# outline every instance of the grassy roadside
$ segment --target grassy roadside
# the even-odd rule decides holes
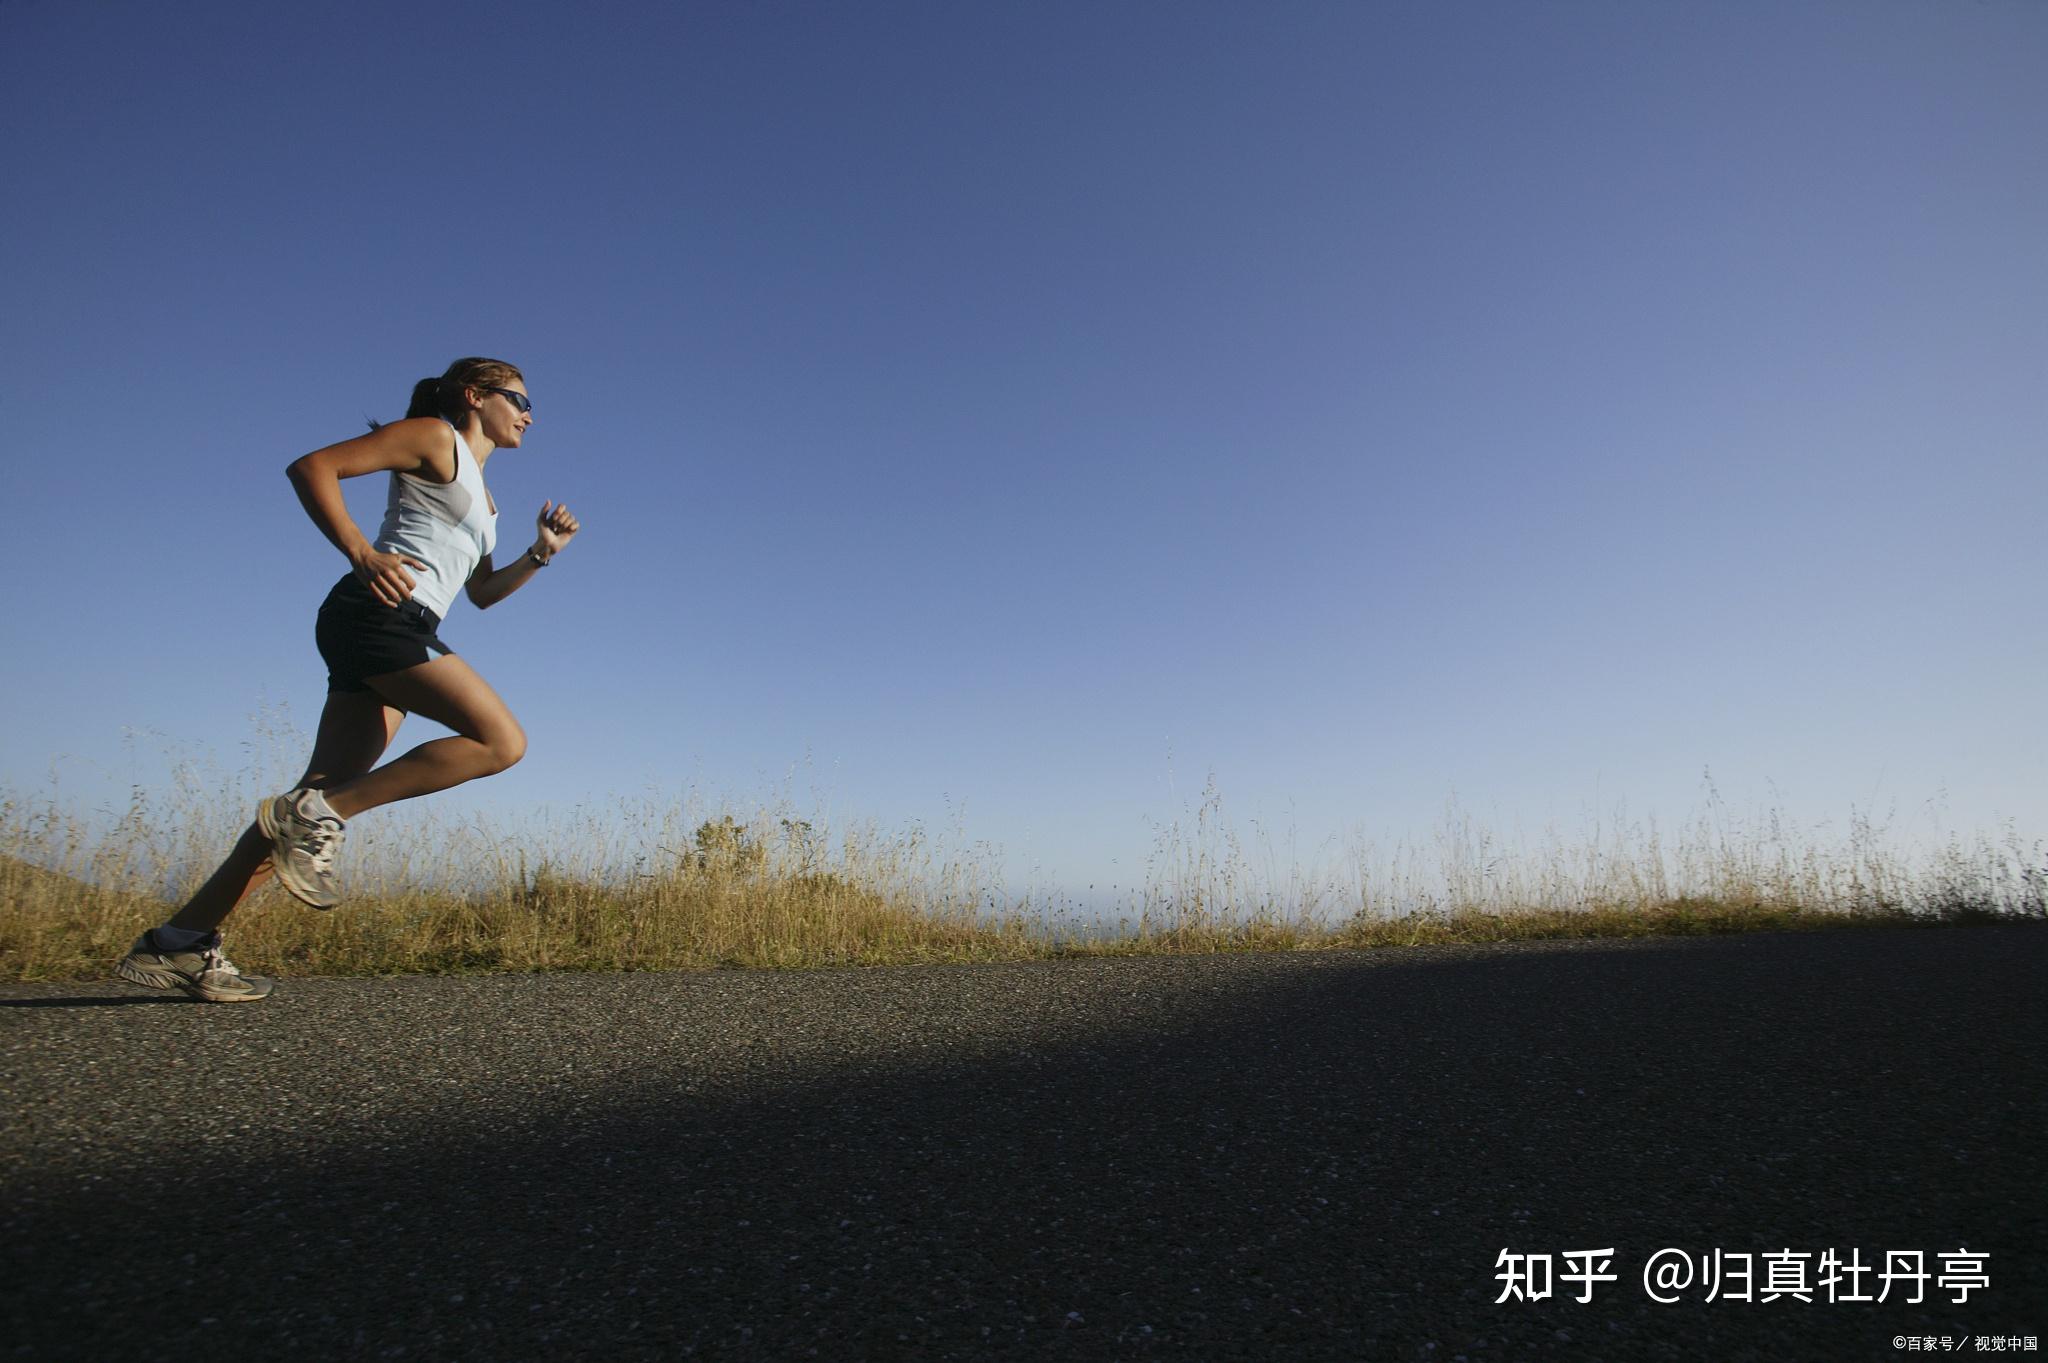
[[[228,925],[231,955],[245,971],[288,976],[504,971],[790,968],[1260,950],[1271,951],[2048,919],[2048,880],[2038,843],[1952,845],[1931,861],[1908,862],[1861,825],[1837,848],[1789,834],[1779,818],[1698,825],[1667,845],[1652,827],[1512,855],[1454,810],[1431,846],[1354,859],[1324,874],[1255,869],[1211,789],[1197,812],[1161,832],[1126,917],[1111,924],[1005,893],[993,860],[936,848],[920,830],[891,837],[858,827],[832,835],[784,810],[758,811],[746,821],[673,807],[608,809],[541,833],[438,824],[429,809],[351,829],[344,881],[350,897],[336,912],[313,912],[274,887],[257,892]],[[54,802],[0,792],[0,981],[102,979],[143,928],[164,920],[239,831],[233,819],[252,799],[137,798],[126,814],[95,829]]]
[[[1335,924],[1221,913],[1143,921],[1121,935],[1103,936],[1020,914],[998,919],[931,912],[859,888],[829,873],[787,878],[697,872],[631,888],[545,879],[517,893],[421,893],[360,899],[327,914],[308,910],[275,888],[258,893],[232,923],[232,955],[246,971],[291,976],[558,970],[665,970],[695,968],[784,968],[1047,959],[1064,957],[1410,946],[1552,938],[1611,938],[2028,920],[2039,917],[1959,904],[1946,911],[1871,910],[1848,912],[1751,901],[1683,898],[1661,903],[1560,909],[1423,911],[1379,918],[1358,915]],[[169,901],[99,888],[7,857],[0,860],[0,980],[51,981],[102,978],[142,928],[167,917]]]

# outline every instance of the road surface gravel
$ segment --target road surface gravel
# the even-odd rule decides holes
[[[2048,1336],[2048,925],[2015,924],[1676,939],[779,972],[286,979],[264,1004],[208,1007],[114,983],[0,986],[0,1174],[5,1181],[0,1357],[27,1359],[353,1358],[464,1359],[1466,1359],[1894,1359],[1925,1351],[1988,1352],[1978,1338]],[[1769,1286],[1765,1253],[1798,1252],[1808,1299],[1708,1301],[1703,1280],[1659,1305],[1641,1275],[1661,1249],[1752,1255],[1755,1298]],[[1830,1302],[1818,1279],[1825,1250],[1874,1270],[1836,1291],[1873,1294],[1887,1250],[1925,1255],[1924,1301]],[[1554,1296],[1498,1303],[1501,1251],[1554,1255]],[[1987,1284],[1960,1303],[1937,1279],[1957,1250],[1979,1255]],[[1612,1248],[1613,1282],[1567,1283],[1565,1251]]]

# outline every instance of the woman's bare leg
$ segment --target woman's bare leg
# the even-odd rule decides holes
[[[387,704],[374,691],[330,693],[322,713],[311,758],[297,785],[322,789],[369,771],[392,741],[406,712]],[[172,927],[207,932],[215,930],[249,894],[272,875],[271,840],[252,822],[221,866],[167,924]]]
[[[460,657],[450,653],[420,665],[365,679],[388,707],[420,714],[454,731],[456,736],[429,741],[373,771],[323,787],[328,806],[345,821],[370,808],[435,792],[506,769],[522,758],[527,743],[523,731],[496,691]]]

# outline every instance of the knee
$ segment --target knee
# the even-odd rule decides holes
[[[526,753],[527,740],[523,730],[514,722],[504,731],[493,735],[487,742],[491,774],[502,772],[519,762]]]

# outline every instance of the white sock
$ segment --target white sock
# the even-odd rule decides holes
[[[308,787],[305,795],[300,797],[300,808],[302,812],[311,812],[315,818],[329,818],[339,823],[343,822],[328,803],[320,790]]]
[[[159,947],[172,951],[181,951],[189,948],[210,935],[206,932],[178,928],[166,925],[154,929],[154,941]]]

